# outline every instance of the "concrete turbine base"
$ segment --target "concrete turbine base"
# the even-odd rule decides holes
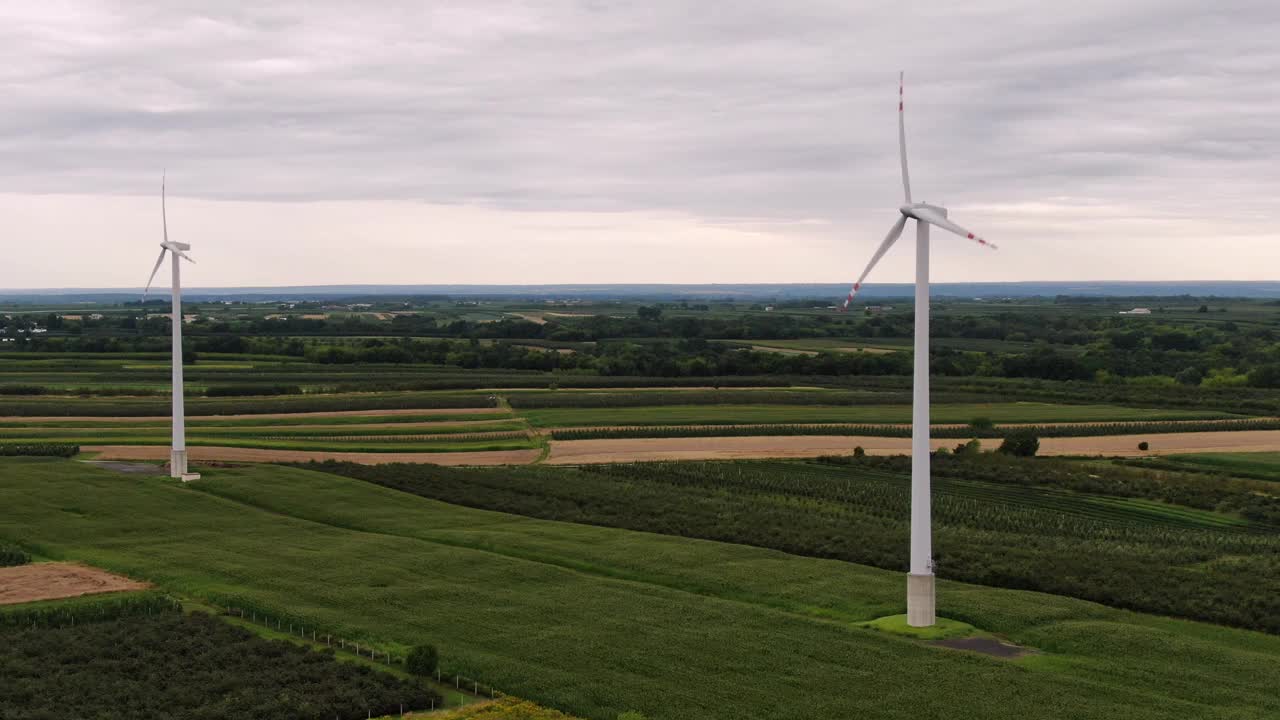
[[[187,450],[171,450],[170,469],[170,477],[176,479],[182,478],[188,474]]]
[[[931,574],[908,574],[907,608],[907,624],[912,627],[928,627],[934,625],[936,621],[935,602],[935,576]]]

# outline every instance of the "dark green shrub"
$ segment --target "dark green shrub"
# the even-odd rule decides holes
[[[855,446],[853,453],[854,458],[860,458],[865,457],[866,453],[864,448],[861,446]]]
[[[1007,435],[998,450],[999,453],[1021,457],[1034,457],[1038,451],[1040,443],[1035,434],[1025,430],[1019,430]]]
[[[30,555],[24,551],[16,547],[0,545],[0,567],[8,567],[26,564],[30,562]]]
[[[1146,440],[1139,443],[1138,448],[1141,451],[1145,451],[1149,450],[1149,444]]]
[[[419,676],[428,676],[434,673],[438,666],[438,652],[435,645],[417,645],[410,650],[405,663],[407,672]]]

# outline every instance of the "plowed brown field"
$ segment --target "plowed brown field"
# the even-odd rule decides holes
[[[148,585],[92,567],[70,563],[35,563],[13,567],[0,568],[0,605],[73,597],[89,594],[145,589]]]

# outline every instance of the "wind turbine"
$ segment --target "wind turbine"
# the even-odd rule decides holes
[[[169,240],[167,232],[167,221],[165,179],[162,174],[162,215],[163,237],[160,253],[144,291],[144,309],[146,296],[152,283],[164,260],[166,252],[171,253],[172,267],[172,440],[170,460],[170,477],[187,481],[199,479],[199,474],[188,473],[185,437],[184,392],[182,353],[182,334],[183,316],[181,306],[180,258],[195,263],[185,252],[191,249],[189,244]]]
[[[900,73],[898,120],[900,157],[905,203],[899,207],[900,216],[894,224],[846,298],[843,307],[846,311],[868,275],[902,233],[908,220],[916,220],[916,258],[912,435],[911,453],[912,463],[911,487],[910,558],[907,600],[908,625],[916,627],[926,627],[935,624],[935,580],[933,572],[931,526],[931,510],[929,388],[929,246],[930,225],[936,226],[993,250],[997,247],[949,220],[945,207],[912,202],[906,150],[903,99],[903,77]]]

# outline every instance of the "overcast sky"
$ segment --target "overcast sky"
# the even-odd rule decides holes
[[[158,253],[160,174],[168,168],[170,237],[194,245],[184,284],[199,286],[365,283],[841,282],[854,280],[894,219],[902,199],[896,148],[897,71],[905,68],[908,144],[915,199],[946,203],[954,220],[1001,245],[996,254],[935,230],[933,264],[936,280],[1277,279],[1280,275],[1280,4],[1272,0],[1076,0],[1054,3],[983,0],[916,2],[798,1],[322,2],[39,2],[0,2],[0,288],[139,287]],[[914,251],[909,237],[884,260],[871,282],[909,281]]]

